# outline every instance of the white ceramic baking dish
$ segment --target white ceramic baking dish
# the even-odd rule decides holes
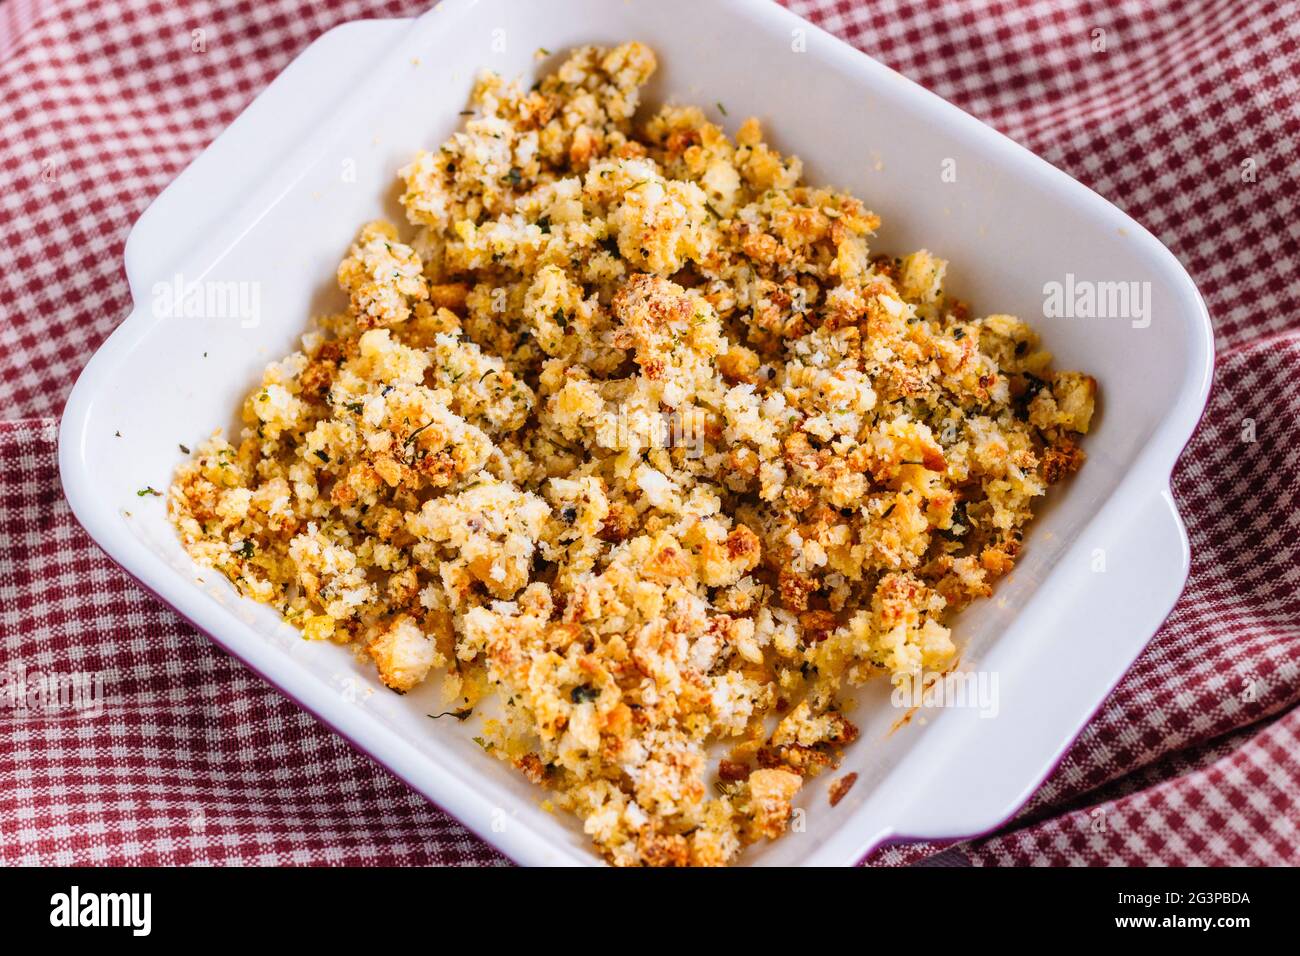
[[[1168,492],[1168,475],[1204,407],[1212,369],[1212,331],[1198,291],[1173,256],[1144,229],[1091,191],[976,120],[775,4],[753,0],[541,0],[447,0],[417,20],[355,22],[332,30],[309,47],[148,209],[129,236],[125,258],[135,309],[91,360],[67,403],[60,438],[60,466],[68,500],[86,530],[122,566],[227,650],[512,858],[530,864],[597,862],[576,822],[540,809],[541,792],[472,743],[475,722],[429,721],[434,692],[392,695],[343,648],[303,641],[269,609],[238,598],[219,575],[196,568],[179,548],[160,499],[136,494],[145,484],[165,489],[183,444],[195,445],[216,425],[233,425],[232,412],[267,362],[294,349],[312,314],[331,302],[334,270],[359,224],[383,213],[397,218],[395,172],[417,148],[439,144],[458,124],[473,76],[487,66],[510,76],[539,69],[538,51],[636,38],[653,45],[662,64],[649,96],[708,105],[730,130],[749,114],[761,117],[775,146],[805,158],[808,179],[853,189],[885,220],[874,249],[899,252],[925,246],[953,262],[948,283],[980,312],[1015,312],[1035,323],[1063,366],[1094,373],[1102,395],[1084,470],[1050,496],[1015,573],[956,623],[966,665],[998,676],[997,717],[967,707],[928,711],[902,726],[883,684],[859,693],[853,715],[864,731],[843,762],[860,780],[834,809],[826,801],[827,774],[802,792],[803,827],[783,840],[746,851],[744,863],[848,865],[887,839],[964,837],[994,828],[1025,802],[1157,629],[1185,583],[1187,540]],[[1044,286],[1075,280],[1149,282],[1150,320],[1045,317]],[[188,280],[253,283],[260,296],[258,322],[156,315],[157,284]]]

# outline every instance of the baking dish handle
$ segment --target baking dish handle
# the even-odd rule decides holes
[[[944,738],[952,743],[942,755],[926,750],[927,781],[919,773],[899,775],[913,779],[894,818],[893,838],[956,839],[984,834],[1002,826],[1023,806],[1053,770],[1165,620],[1184,588],[1190,564],[1186,531],[1167,487],[1162,489],[1128,515],[1111,515],[1106,527],[1087,529],[1062,558],[1063,562],[1083,561],[1088,570],[1079,575],[1056,575],[1057,579],[1084,581],[1062,595],[1057,587],[1035,597],[1048,600],[1056,613],[1039,620],[1088,619],[1093,640],[1053,645],[1050,658],[1032,654],[1019,660],[998,660],[992,653],[982,665],[1000,676],[996,719],[1017,722],[1016,748],[1003,746],[1007,735],[982,732],[978,725]],[[980,723],[982,717],[972,709],[942,715]]]

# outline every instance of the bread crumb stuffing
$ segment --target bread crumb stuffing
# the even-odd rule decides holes
[[[192,558],[225,574],[242,594],[273,605],[310,640],[352,645],[372,661],[386,687],[404,694],[438,673],[456,717],[492,692],[504,713],[482,728],[483,748],[546,790],[543,807],[575,813],[598,850],[614,865],[728,865],[749,844],[783,835],[806,779],[836,765],[859,731],[841,712],[842,692],[869,679],[901,679],[952,665],[957,650],[946,620],[1012,570],[1035,500],[1082,465],[1098,387],[1087,374],[1056,370],[1034,331],[1012,315],[975,316],[944,287],[947,262],[923,249],[895,259],[870,247],[880,220],[851,194],[803,183],[800,159],[773,150],[755,118],[730,137],[694,106],[668,105],[636,118],[657,58],[643,43],[578,48],[531,89],[487,72],[476,83],[464,128],[400,170],[406,224],[365,224],[336,272],[347,307],[319,319],[300,350],[270,365],[244,404],[236,442],[214,432],[175,473],[168,512]],[[834,806],[857,778],[850,773],[830,788]]]

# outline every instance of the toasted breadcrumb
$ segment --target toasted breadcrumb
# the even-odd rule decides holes
[[[943,287],[947,263],[924,249],[898,259],[873,254],[869,242],[880,221],[853,195],[801,183],[801,161],[773,150],[752,118],[731,139],[695,106],[667,106],[634,123],[655,54],[635,41],[610,49],[583,47],[531,89],[487,73],[476,83],[465,128],[400,170],[408,229],[380,221],[363,226],[336,274],[347,309],[320,319],[300,350],[271,365],[244,405],[237,444],[215,433],[176,472],[168,510],[191,556],[226,573],[242,593],[275,606],[308,637],[362,648],[389,689],[406,693],[436,673],[458,718],[493,690],[505,714],[483,727],[484,748],[547,789],[547,804],[575,813],[601,853],[618,865],[727,865],[750,843],[783,834],[804,779],[835,765],[859,731],[839,710],[844,685],[949,667],[956,650],[945,619],[1011,571],[1035,498],[1082,465],[1097,383],[1079,372],[1055,372],[1034,331],[1011,315],[974,316]],[[857,777],[850,773],[830,789],[834,805]],[[718,742],[731,751],[719,765],[708,749]]]
[[[859,775],[855,772],[851,772],[832,782],[828,794],[828,802],[831,807],[837,806],[857,781]]]

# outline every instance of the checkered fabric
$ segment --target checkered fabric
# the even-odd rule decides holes
[[[129,308],[121,251],[129,227],[152,198],[311,40],[340,21],[420,13],[421,1],[0,0],[0,462],[0,673],[100,673],[113,693],[93,720],[0,715],[0,863],[286,863],[499,864],[504,859],[215,648],[128,579],[84,535],[61,498],[56,467],[56,419],[78,371]],[[1174,491],[1191,536],[1193,566],[1187,591],[1144,655],[1021,815],[998,834],[946,851],[943,860],[981,864],[1300,863],[1300,501],[1300,322],[1297,161],[1300,151],[1300,12],[1294,3],[1184,0],[1113,3],[793,0],[799,12],[1002,130],[1121,206],[1160,237],[1190,270],[1210,305],[1219,345],[1216,386],[1205,418],[1175,472]],[[868,862],[901,865],[933,854],[934,846],[882,848]],[[204,29],[205,53],[190,50],[194,29]]]

